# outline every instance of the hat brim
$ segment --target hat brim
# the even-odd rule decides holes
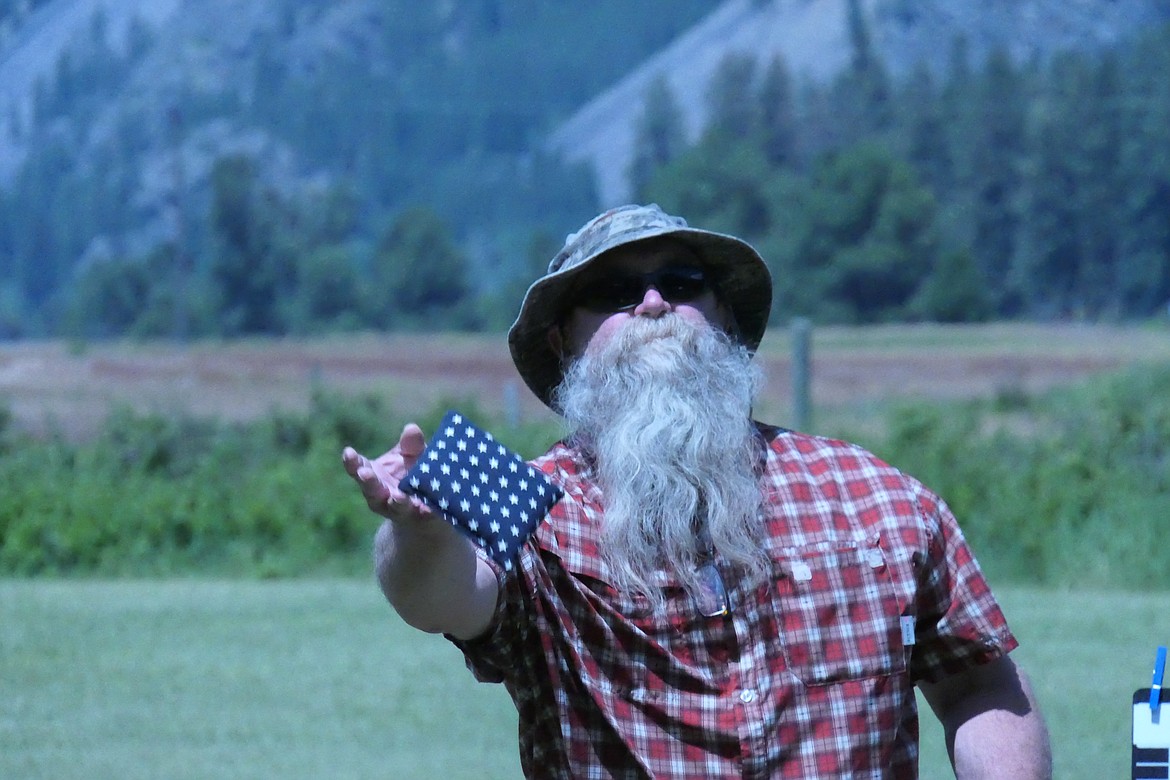
[[[740,341],[752,352],[756,351],[765,332],[772,304],[772,278],[767,265],[753,247],[734,236],[692,228],[664,227],[660,230],[643,232],[634,241],[620,241],[601,247],[583,262],[543,277],[532,284],[527,291],[516,320],[509,331],[509,347],[515,366],[529,388],[543,403],[551,408],[553,394],[563,377],[564,366],[560,356],[553,350],[548,337],[549,329],[557,324],[572,305],[568,299],[576,280],[604,255],[618,247],[628,247],[663,237],[670,237],[691,248],[696,254],[703,268],[713,279],[720,302],[729,308],[738,328]]]

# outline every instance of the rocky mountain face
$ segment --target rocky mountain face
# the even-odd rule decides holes
[[[152,30],[159,29],[175,17],[180,0],[56,0],[26,14],[17,13],[4,21],[0,38],[0,183],[24,158],[26,129],[31,122],[38,82],[47,82],[53,78],[62,54],[90,37],[97,19],[105,26],[105,34],[113,51],[123,54],[128,46],[131,27],[136,24]]]

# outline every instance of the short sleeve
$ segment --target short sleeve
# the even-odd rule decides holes
[[[918,504],[927,532],[927,549],[919,561],[917,603],[916,642],[911,663],[913,679],[933,682],[976,665],[986,663],[1007,654],[1018,645],[982,571],[952,513],[943,501],[918,484]]]
[[[503,682],[515,665],[516,640],[515,633],[517,622],[514,618],[516,611],[522,608],[521,602],[523,572],[528,568],[529,556],[533,555],[531,540],[521,548],[519,556],[520,565],[508,570],[482,549],[477,549],[477,554],[481,560],[487,563],[495,573],[499,587],[499,596],[491,622],[483,634],[470,640],[461,640],[448,634],[443,635],[463,653],[466,665],[478,682],[497,683]]]

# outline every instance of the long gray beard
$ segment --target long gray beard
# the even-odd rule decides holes
[[[634,317],[603,348],[588,352],[570,367],[556,395],[556,405],[584,449],[594,457],[594,475],[604,495],[604,518],[601,534],[602,552],[616,588],[645,596],[660,607],[663,594],[654,584],[656,570],[665,569],[694,596],[704,589],[697,569],[714,552],[756,580],[768,564],[760,543],[760,491],[756,466],[760,446],[749,415],[761,376],[746,349],[715,328],[668,315],[657,318]]]

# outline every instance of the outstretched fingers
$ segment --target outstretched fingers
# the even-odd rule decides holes
[[[372,511],[385,516],[388,509],[388,502],[391,498],[392,494],[391,486],[380,477],[373,463],[351,447],[346,447],[342,454],[343,464],[347,472],[358,485],[367,504]]]
[[[375,460],[368,459],[352,447],[344,447],[342,455],[343,464],[347,472],[359,486],[369,508],[379,515],[396,520],[419,519],[430,512],[421,501],[406,494],[399,487],[400,482],[414,465],[425,448],[425,438],[418,425],[411,423],[405,426],[398,442],[395,447]]]

